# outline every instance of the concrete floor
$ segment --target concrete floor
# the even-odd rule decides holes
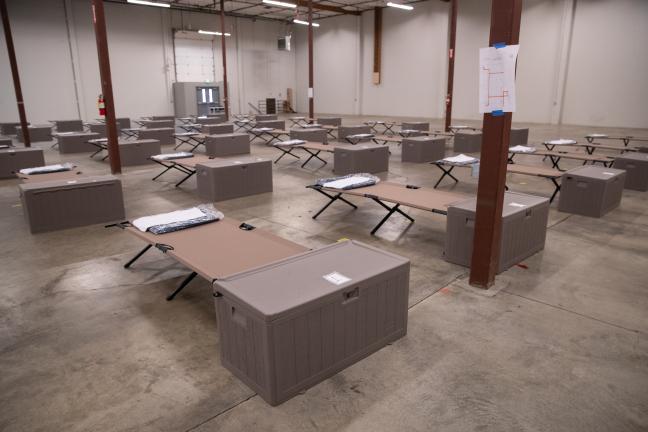
[[[445,217],[409,210],[417,222],[409,227],[403,219],[392,218],[374,238],[368,232],[384,213],[375,204],[360,199],[357,212],[336,204],[314,222],[310,217],[326,200],[303,186],[331,173],[330,167],[304,169],[286,158],[274,167],[275,193],[217,203],[225,214],[271,230],[308,247],[332,243],[342,237],[358,239],[412,259],[408,336],[276,408],[269,406],[219,364],[219,345],[211,289],[206,281],[197,279],[171,303],[163,299],[188,272],[160,253],[149,253],[129,271],[121,265],[144,245],[123,232],[96,226],[36,235],[27,233],[14,179],[0,181],[0,230],[2,274],[0,281],[0,431],[433,431],[648,431],[648,230],[647,193],[625,191],[621,207],[599,220],[559,213],[553,203],[545,250],[499,276],[497,287],[485,293],[466,284],[467,269],[443,261]],[[157,167],[126,168],[122,177],[128,218],[199,204],[193,180],[176,190],[173,175],[151,182]],[[400,150],[393,146],[388,179],[431,187],[439,176],[434,166],[400,163]],[[531,142],[562,136],[579,138],[596,128],[531,125]],[[553,190],[546,180],[511,175],[510,189],[548,196]],[[106,173],[108,164],[89,160],[86,155],[71,155],[63,159],[77,162],[87,173]],[[476,181],[463,169],[461,184],[442,189],[476,193]],[[252,147],[254,154],[273,157],[278,153],[259,144]],[[62,159],[44,142],[48,164]],[[634,134],[648,136],[648,130],[633,130]]]

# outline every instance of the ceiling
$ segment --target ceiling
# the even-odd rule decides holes
[[[307,20],[308,0],[282,0],[299,5],[295,9],[265,4],[260,0],[224,0],[225,11],[228,15],[285,21],[291,21],[297,17],[303,20]],[[358,15],[364,11],[371,10],[376,7],[385,7],[387,0],[313,0],[313,16],[314,20],[346,14]],[[172,8],[214,13],[220,11],[220,0],[156,0],[171,3]],[[393,0],[397,2],[405,4],[418,2],[422,0]]]

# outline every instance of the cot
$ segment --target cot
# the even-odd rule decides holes
[[[374,185],[348,190],[325,187],[315,184],[306,187],[314,190],[327,197],[329,201],[311,218],[315,219],[332,204],[339,200],[357,210],[356,205],[345,199],[342,195],[347,195],[367,198],[377,203],[387,211],[385,217],[371,230],[373,236],[393,214],[398,213],[413,223],[415,219],[401,210],[401,206],[417,209],[443,215],[447,215],[447,208],[452,204],[471,197],[463,194],[442,191],[411,185],[405,185],[388,182],[380,182]]]
[[[236,220],[225,217],[219,221],[196,226],[178,231],[157,235],[150,232],[143,232],[136,228],[129,222],[123,222],[107,226],[120,228],[148,244],[123,266],[128,269],[143,255],[150,249],[154,247],[190,269],[192,271],[166,299],[170,301],[180,292],[198,275],[212,283],[216,280],[249,269],[254,268],[305,252],[307,248],[266,231]]]
[[[182,156],[174,157],[174,154],[165,154],[152,156],[150,159],[154,162],[164,167],[164,170],[153,178],[152,181],[157,179],[170,170],[176,170],[186,175],[180,181],[175,184],[175,188],[179,186],[191,177],[197,173],[196,166],[198,164],[207,162],[214,159],[214,158],[204,155],[200,155],[187,153]],[[192,155],[186,158],[190,154]]]

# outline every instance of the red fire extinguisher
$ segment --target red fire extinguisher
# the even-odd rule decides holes
[[[106,112],[104,99],[102,94],[101,93],[98,97],[98,99],[97,103],[100,117],[105,117]]]

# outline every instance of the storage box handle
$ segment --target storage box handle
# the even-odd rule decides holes
[[[246,317],[241,314],[241,312],[238,312],[234,306],[231,306],[231,318],[232,322],[242,327],[246,328],[247,326],[247,321]]]
[[[358,299],[359,297],[359,287],[355,287],[355,288],[349,291],[343,292],[343,299],[344,299],[342,303],[344,305],[348,304]]]

